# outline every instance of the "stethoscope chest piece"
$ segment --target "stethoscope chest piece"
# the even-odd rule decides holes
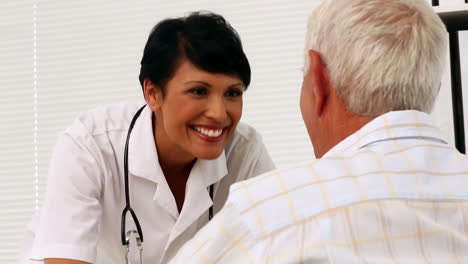
[[[125,239],[125,251],[126,257],[125,255],[126,264],[130,264],[135,263],[130,261],[130,259],[135,259],[135,257],[139,259],[139,262],[135,262],[141,264],[143,263],[142,257],[143,259],[142,251],[143,253],[142,241],[140,236],[137,230],[130,230],[126,232]],[[134,256],[130,256],[130,252],[139,252],[139,256],[138,257]]]

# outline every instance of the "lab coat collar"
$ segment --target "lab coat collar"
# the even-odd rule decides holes
[[[160,183],[164,177],[163,173],[158,161],[158,157],[153,136],[152,119],[152,112],[150,108],[146,106],[135,123],[130,136],[128,151],[129,174],[143,178],[153,182]]]
[[[176,219],[180,216],[179,215],[174,197],[168,185],[158,160],[158,156],[154,141],[152,123],[152,112],[149,107],[145,107],[135,124],[130,137],[128,158],[129,162],[129,177],[136,176],[157,183],[157,188],[153,198],[158,204],[164,208]],[[228,172],[226,162],[225,152],[223,151],[217,159],[211,160],[204,160],[198,159],[195,163],[190,173],[186,188],[186,197],[180,218],[177,222],[176,229],[181,231],[176,236],[182,232],[212,205],[208,189],[210,185],[220,181]]]
[[[191,171],[187,184],[187,186],[192,185],[196,189],[203,189],[219,181],[228,174],[225,153],[224,149],[220,156],[216,159],[212,160],[208,160],[198,159],[195,163]]]
[[[153,199],[162,207],[165,208],[176,221],[176,225],[171,233],[169,240],[169,244],[201,216],[213,203],[209,194],[209,186],[218,182],[227,175],[227,171],[225,155],[224,152],[215,160],[202,160],[198,159],[195,163],[190,173],[186,186],[186,193],[183,207],[179,216],[179,214],[175,199],[170,189],[164,176],[161,171],[162,179],[159,180],[157,189]]]
[[[214,204],[209,194],[209,186],[218,182],[227,175],[228,171],[227,171],[225,154],[224,151],[216,160],[204,160],[198,159],[194,165],[188,179],[186,189],[186,196],[182,210],[172,231],[169,238],[166,249],[174,240],[201,217]],[[208,222],[208,215],[206,215],[207,219]]]
[[[128,158],[129,164],[129,177],[139,177],[148,180],[157,184],[153,198],[159,206],[165,210],[176,220],[178,216],[178,211],[176,202],[171,190],[167,183],[159,163],[157,151],[153,135],[152,118],[153,114],[150,108],[147,106],[142,112],[135,124],[130,137]]]

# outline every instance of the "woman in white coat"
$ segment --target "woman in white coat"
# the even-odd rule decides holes
[[[252,127],[239,123],[242,113],[242,97],[250,82],[250,67],[237,33],[221,16],[210,13],[193,13],[186,17],[165,20],[156,25],[148,38],[141,63],[140,80],[146,100],[125,102],[92,110],[81,115],[58,139],[50,164],[46,197],[40,215],[30,223],[28,259],[48,264],[103,263],[126,263],[126,257],[133,263],[145,263],[165,263],[188,240],[224,205],[231,184],[271,170],[274,166],[258,133]],[[122,212],[126,205],[124,153],[128,139],[128,202],[133,210]],[[124,247],[128,234],[130,252]],[[135,124],[127,140],[132,119]],[[144,251],[138,248],[141,238]],[[120,222],[124,214],[126,221]],[[132,211],[138,220],[133,219]]]

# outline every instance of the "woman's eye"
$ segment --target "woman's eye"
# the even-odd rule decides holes
[[[240,91],[242,90],[235,88],[237,89],[231,89],[226,92],[226,96],[231,97],[237,97],[242,96],[243,92],[244,91]]]
[[[207,94],[207,89],[203,87],[196,87],[191,89],[190,88],[189,93],[190,93],[197,96],[202,96]]]

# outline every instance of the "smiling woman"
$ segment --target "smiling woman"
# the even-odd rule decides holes
[[[79,116],[57,141],[49,171],[46,199],[39,216],[33,219],[28,239],[32,245],[28,258],[48,264],[59,263],[123,263],[127,260],[137,263],[159,263],[168,261],[181,246],[209,221],[211,211],[217,212],[224,206],[231,184],[271,170],[274,166],[259,135],[253,128],[241,123],[243,94],[250,82],[250,68],[237,33],[221,16],[210,13],[193,13],[186,17],[165,20],[156,25],[149,37],[143,54],[140,78],[145,100],[124,102],[92,110]],[[122,246],[126,234],[134,234],[130,230],[139,228],[133,217],[133,211],[138,217],[142,232],[137,243],[144,242],[145,250],[141,252],[130,243],[130,253]],[[123,223],[119,221],[126,203],[127,192],[133,209]],[[124,176],[127,171],[124,156],[128,157],[128,184]],[[124,232],[121,239],[121,226]],[[124,191],[129,185],[129,192]]]
[[[207,159],[214,159],[220,155],[228,141],[234,133],[242,114],[242,97],[245,87],[244,83],[237,77],[224,74],[217,74],[206,72],[197,68],[189,60],[183,60],[173,77],[166,85],[166,95],[162,94],[161,90],[149,80],[145,80],[145,96],[149,106],[156,115],[156,129],[155,138],[159,151],[163,152],[172,150],[175,156],[172,160],[180,160],[180,163],[186,163],[196,157]]]
[[[154,137],[157,147],[160,163],[170,187],[175,197],[180,212],[184,201],[185,183],[190,171],[192,162],[198,158],[202,159],[213,160],[221,155],[225,147],[234,134],[242,114],[242,95],[245,85],[238,77],[206,72],[197,68],[189,61],[184,59],[171,79],[166,84],[165,93],[148,79],[144,81],[145,97],[148,105],[156,116],[155,121]],[[181,173],[181,168],[186,168],[186,171]]]

